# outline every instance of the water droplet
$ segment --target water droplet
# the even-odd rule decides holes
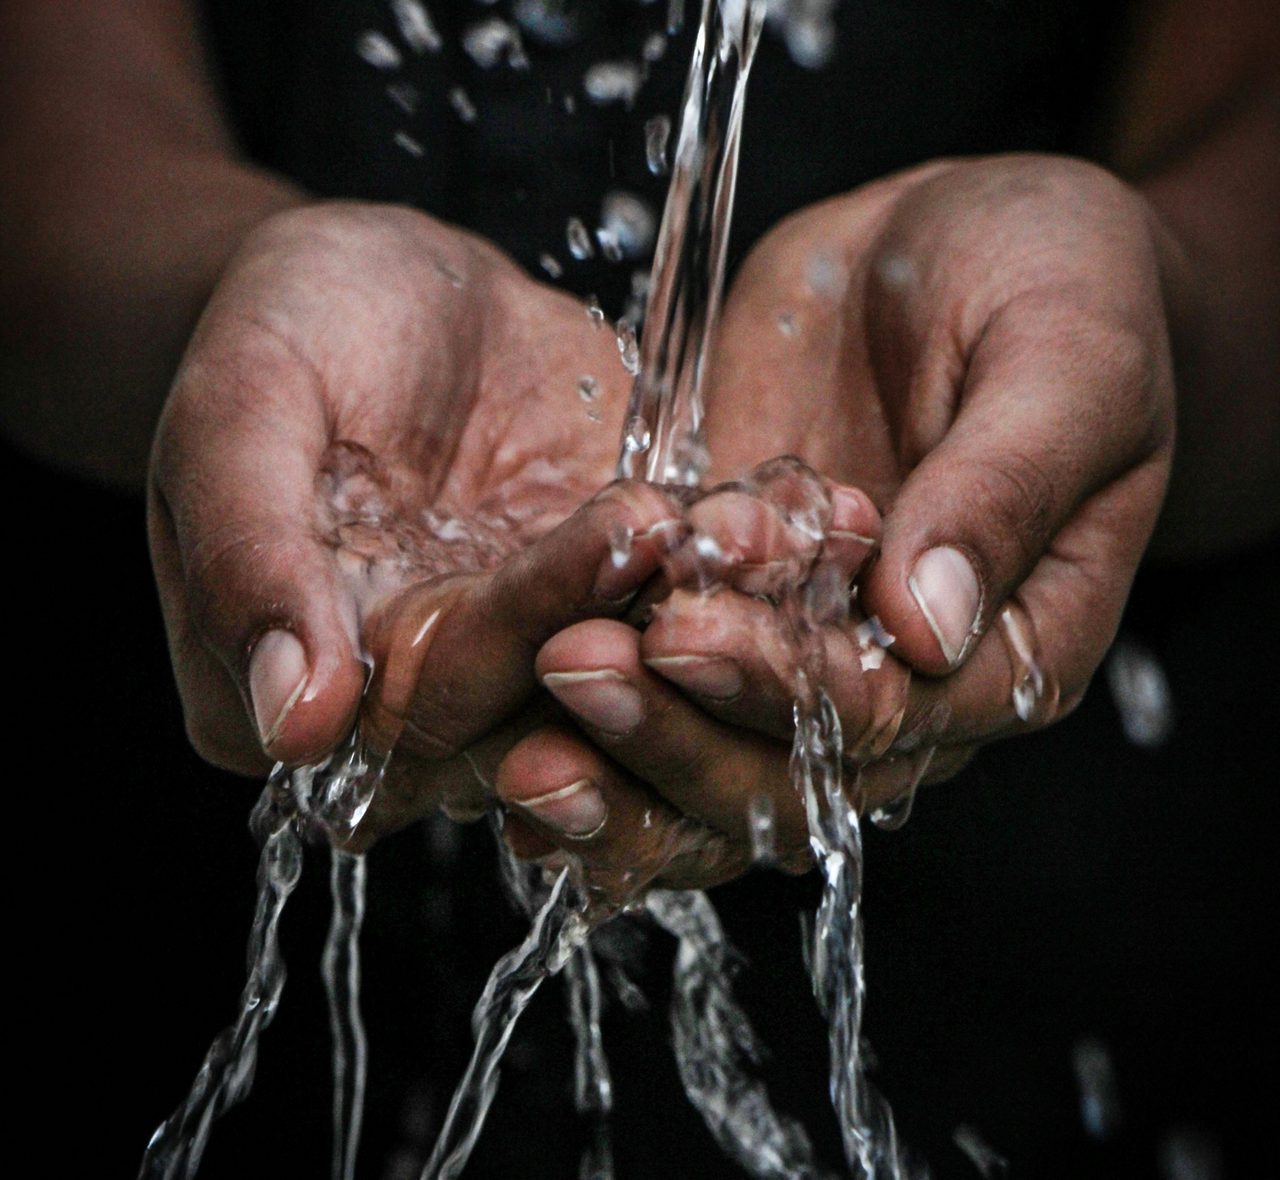
[[[566,227],[566,238],[569,251],[574,259],[581,261],[594,257],[594,248],[590,235],[581,219],[573,217],[568,220]]]
[[[464,32],[462,40],[463,49],[474,62],[483,69],[492,69],[505,60],[506,64],[515,69],[525,69],[529,65],[517,28],[496,16],[472,25]]]
[[[664,56],[667,48],[667,38],[660,32],[655,32],[646,39],[642,48],[642,59],[648,63],[656,63]]]
[[[771,795],[762,792],[751,796],[748,805],[748,819],[753,863],[764,865],[772,863],[776,858],[776,817],[774,800]]]
[[[1009,1167],[1009,1161],[993,1149],[974,1128],[968,1125],[957,1126],[952,1138],[956,1145],[972,1162],[983,1180],[988,1180],[1007,1175]]]
[[[1086,1132],[1093,1138],[1100,1141],[1109,1139],[1116,1133],[1121,1121],[1121,1111],[1118,1088],[1111,1058],[1104,1045],[1095,1038],[1080,1040],[1072,1049],[1072,1062],[1079,1089],[1082,1119]]]
[[[402,82],[389,83],[385,90],[388,97],[400,110],[409,115],[415,114],[419,108],[421,100],[421,95],[417,88],[410,83]]]
[[[635,329],[628,319],[624,318],[619,320],[616,326],[617,344],[624,369],[633,377],[638,376],[640,369],[640,358],[639,347]]]
[[[841,273],[838,260],[824,250],[818,250],[809,258],[806,269],[806,280],[811,290],[817,295],[833,299],[842,296],[844,284],[841,279]]]
[[[1156,748],[1167,740],[1173,725],[1172,693],[1164,671],[1151,653],[1132,639],[1122,637],[1116,641],[1108,658],[1106,669],[1108,684],[1127,738],[1136,745],[1146,748]]]
[[[581,400],[588,403],[594,402],[600,394],[597,379],[589,375],[583,375],[578,384],[578,390]]]
[[[579,34],[580,26],[576,6],[568,0],[516,0],[513,11],[516,21],[527,34],[539,43],[552,46],[564,46],[573,42]]]
[[[668,35],[675,36],[682,30],[684,23],[684,0],[668,0],[667,22],[666,27]]]
[[[795,315],[791,312],[783,312],[778,315],[776,320],[778,329],[783,336],[790,338],[795,336],[798,329]]]
[[[624,429],[623,440],[623,445],[626,451],[633,454],[647,451],[651,443],[651,433],[648,425],[642,416],[634,416],[628,420]]]
[[[397,146],[415,158],[421,158],[424,154],[424,149],[421,143],[407,132],[400,130],[395,133],[394,140]]]
[[[671,129],[671,119],[665,115],[651,117],[645,124],[646,157],[649,170],[655,176],[665,175],[669,168],[667,157],[667,150]]]
[[[605,259],[610,262],[620,262],[623,257],[623,251],[613,232],[603,228],[597,228],[595,232],[595,238]]]
[[[378,69],[391,70],[399,68],[402,63],[401,53],[384,34],[373,30],[368,30],[360,35],[356,43],[356,52],[364,61]]]
[[[572,94],[566,93],[563,97],[563,108],[567,114],[572,115],[576,113],[576,97]]]
[[[450,105],[461,121],[468,124],[474,122],[477,116],[477,111],[467,92],[460,86],[455,86],[449,90],[448,98]]]
[[[623,256],[629,259],[639,258],[651,249],[656,233],[656,216],[648,204],[635,194],[620,190],[615,190],[606,194],[602,206],[600,224],[602,232],[607,232],[614,238]]]
[[[428,52],[436,53],[441,50],[443,42],[427,10],[420,0],[391,0],[391,8],[405,43],[417,53]]]
[[[621,569],[626,566],[630,558],[633,546],[634,532],[629,526],[619,524],[612,527],[609,534],[611,562],[615,568]]]
[[[1056,687],[1048,681],[1038,659],[1034,631],[1029,614],[1012,601],[1001,610],[998,620],[1005,642],[1012,670],[1012,700],[1015,713],[1021,721],[1030,722],[1034,720],[1041,704],[1056,705]]]
[[[540,255],[539,264],[551,279],[559,279],[563,273],[563,268],[559,261],[551,254],[545,252]]]
[[[586,307],[586,311],[589,319],[593,326],[598,328],[603,325],[605,318],[605,313],[599,303],[597,296],[593,294],[588,296]]]
[[[627,61],[605,61],[596,63],[589,67],[583,78],[583,90],[596,105],[622,103],[629,109],[633,103],[642,81],[641,71],[635,63]]]

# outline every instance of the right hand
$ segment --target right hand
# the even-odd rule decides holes
[[[349,733],[364,700],[361,730],[376,750],[396,749],[394,772],[367,826],[373,833],[407,821],[443,801],[474,810],[479,782],[513,739],[501,733],[536,691],[533,660],[541,643],[581,618],[623,613],[630,595],[659,567],[666,526],[680,511],[651,486],[609,483],[629,387],[611,329],[592,322],[582,304],[530,279],[492,246],[409,209],[349,203],[315,206],[274,216],[252,233],[227,268],[189,345],[158,427],[149,480],[149,529],[155,571],[189,735],[202,757],[238,772],[261,775],[276,760],[298,765],[323,758]],[[628,527],[637,538],[623,569],[611,560],[611,539]],[[595,379],[596,398],[586,405],[578,391],[583,378]]]

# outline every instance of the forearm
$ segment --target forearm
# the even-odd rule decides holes
[[[173,1],[9,6],[0,14],[5,120],[0,149],[0,426],[15,441],[61,466],[126,486],[141,486],[154,423],[188,335],[228,257],[248,231],[269,214],[300,199],[287,184],[237,160],[206,78],[189,12]]]
[[[1168,272],[1173,290],[1173,334],[1178,385],[1178,446],[1170,489],[1152,548],[1157,557],[1204,557],[1255,541],[1280,526],[1280,222],[1280,156],[1275,149],[1280,137],[1280,23],[1266,5],[1238,0],[1231,12],[1210,11],[1197,0],[1168,0],[1153,17],[1138,74],[1131,80],[1115,148],[1115,165],[1143,192],[1176,245]]]

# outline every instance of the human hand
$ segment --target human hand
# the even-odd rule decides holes
[[[1134,572],[1159,510],[1173,449],[1173,386],[1162,282],[1164,241],[1143,201],[1121,183],[1087,164],[1040,157],[1009,157],[926,167],[802,212],[778,227],[745,263],[727,302],[715,355],[707,428],[717,473],[731,475],[767,453],[792,452],[835,480],[865,489],[885,517],[878,555],[861,577],[854,619],[825,629],[827,681],[868,806],[955,772],[981,742],[1048,724],[1074,707],[1110,643]],[[579,778],[588,778],[626,815],[655,794],[720,834],[738,850],[720,862],[742,864],[751,792],[767,791],[774,802],[782,858],[803,863],[804,819],[784,773],[795,667],[775,641],[772,603],[731,591],[674,594],[642,633],[609,621],[584,622],[555,637],[539,655],[539,671],[598,749],[560,730],[553,760],[517,745],[499,776],[499,792],[516,804]],[[602,728],[581,697],[606,674],[615,697],[632,694],[625,734]],[[869,669],[854,629],[861,614],[876,616],[892,637],[893,658]],[[568,846],[526,809],[508,837],[526,856]],[[745,551],[724,519],[707,521],[721,548],[754,566],[787,553],[785,531],[773,531],[777,547]],[[625,861],[635,837],[622,825],[572,849],[585,860]],[[850,509],[860,529],[874,531],[874,512]]]
[[[149,488],[149,526],[156,575],[189,734],[204,758],[245,773],[320,759],[351,730],[373,665],[360,725],[374,750],[397,752],[361,839],[446,800],[472,808],[485,757],[474,744],[511,719],[536,688],[532,661],[540,643],[581,617],[622,612],[628,597],[657,568],[674,508],[657,490],[638,485],[609,486],[628,383],[612,332],[592,322],[582,304],[529,279],[490,245],[408,209],[333,203],[276,216],[251,235],[227,269],[188,348],[157,432]],[[611,559],[611,538],[625,528],[638,538],[622,568]],[[593,380],[589,405],[578,394],[583,377]]]

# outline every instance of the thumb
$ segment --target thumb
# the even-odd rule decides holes
[[[316,479],[328,442],[327,426],[309,377],[268,342],[255,342],[244,355],[214,367],[199,358],[185,365],[162,418],[152,462],[151,527],[159,591],[189,730],[201,754],[220,763],[247,768],[246,747],[292,765],[317,760],[336,746],[353,725],[366,675],[358,656],[356,608],[339,570],[336,554],[316,526]]]
[[[1166,464],[1172,431],[1151,391],[1167,358],[1150,354],[1134,336],[1097,323],[1073,324],[1069,330],[1037,309],[1014,305],[993,319],[973,353],[954,420],[905,480],[885,515],[881,556],[861,586],[861,602],[897,639],[893,650],[920,671],[940,676],[963,663],[1004,602],[1042,560],[1052,560],[1051,543],[1087,499],[1154,455]],[[1109,525],[1135,568],[1160,506],[1160,480],[1135,482],[1135,494],[1120,497]]]

